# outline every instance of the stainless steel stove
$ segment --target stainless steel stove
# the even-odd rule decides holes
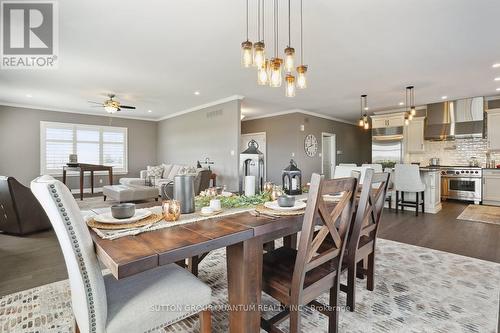
[[[441,181],[441,197],[447,199],[453,199],[469,201],[473,201],[479,204],[482,200],[482,169],[479,167],[451,166],[440,166],[442,180]]]

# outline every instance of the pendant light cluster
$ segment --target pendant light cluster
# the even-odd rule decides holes
[[[360,104],[360,116],[358,125],[366,130],[370,128],[369,121],[367,113],[368,109],[369,109],[367,105],[367,96],[368,95],[365,94],[361,95]]]
[[[288,97],[294,97],[296,93],[296,88],[304,90],[307,86],[307,80],[306,75],[308,66],[303,63],[303,11],[302,0],[300,0],[300,65],[295,68],[295,50],[292,46],[291,39],[291,0],[288,0],[288,43],[284,51],[283,59],[278,53],[279,43],[279,0],[273,0],[273,42],[274,53],[272,58],[266,58],[266,48],[264,40],[265,5],[264,0],[257,0],[258,4],[258,29],[257,27],[258,42],[252,43],[249,39],[248,19],[249,7],[249,0],[246,0],[246,40],[241,44],[242,54],[241,59],[243,67],[247,68],[253,66],[257,68],[257,83],[260,85],[268,85],[271,87],[281,87],[284,73],[285,87],[285,95]]]
[[[414,119],[413,118],[416,114],[415,99],[415,95],[414,86],[408,86],[407,88],[406,86],[405,97],[405,106],[406,110],[405,115],[405,125],[409,125],[409,122]]]

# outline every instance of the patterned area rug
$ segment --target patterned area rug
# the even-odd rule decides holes
[[[381,239],[378,242],[378,254],[376,266],[376,291],[370,292],[365,289],[365,280],[358,280],[356,312],[342,311],[340,315],[340,332],[423,332],[467,332],[492,333],[496,331],[499,310],[500,270],[499,264]],[[50,333],[55,332],[72,332],[72,318],[69,287],[66,280],[0,298],[0,331],[9,333],[28,332]],[[222,307],[227,301],[225,255],[223,250],[213,252],[205,258],[200,267],[200,279],[212,287],[213,293],[213,305]],[[303,313],[302,332],[327,332],[327,317],[307,308]],[[167,332],[199,332],[198,318],[192,317],[167,328]],[[221,310],[214,310],[212,325],[214,332],[228,332],[228,314]],[[263,305],[276,305],[275,301],[263,293]],[[288,332],[288,321],[284,321],[279,327]],[[345,304],[345,294],[341,293],[340,305]],[[327,295],[322,296],[322,302],[327,303]]]
[[[456,219],[478,222],[488,223],[493,224],[500,225],[500,207],[483,205],[471,205],[473,204],[467,206],[463,212]]]

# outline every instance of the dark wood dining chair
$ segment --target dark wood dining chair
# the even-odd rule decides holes
[[[347,306],[351,311],[355,311],[355,289],[356,277],[362,278],[367,277],[367,289],[373,292],[374,286],[374,272],[376,239],[383,211],[388,188],[390,175],[387,173],[374,173],[373,169],[368,169],[365,174],[360,197],[357,206],[356,212],[349,236],[346,251],[343,261],[343,268],[348,270],[347,279],[347,285],[341,284],[341,290],[347,292]],[[328,239],[325,243],[332,242],[332,239]],[[321,252],[326,249],[320,249]]]
[[[261,327],[268,332],[282,332],[275,325],[290,317],[290,333],[300,332],[300,306],[309,305],[329,317],[329,333],[337,332],[338,326],[338,312],[337,303],[339,287],[340,267],[351,222],[352,210],[354,206],[357,183],[355,177],[325,180],[318,174],[313,174],[304,217],[299,244],[297,250],[287,247],[282,247],[264,254],[263,261],[263,279],[262,283],[263,291],[277,300],[284,306],[285,310],[269,319],[261,318]],[[323,195],[343,193],[338,202],[334,206],[324,201]],[[328,235],[334,240],[330,243],[330,248],[319,255],[318,250]],[[329,306],[322,305],[315,300],[325,292],[329,292]],[[320,230],[315,234],[315,228],[319,220]]]

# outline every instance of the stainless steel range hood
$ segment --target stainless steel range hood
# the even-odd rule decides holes
[[[456,138],[463,138],[482,137],[484,128],[483,119],[484,121],[484,101],[483,97],[471,98],[432,104],[427,105],[427,113],[426,124],[424,134],[426,140],[453,140]]]

